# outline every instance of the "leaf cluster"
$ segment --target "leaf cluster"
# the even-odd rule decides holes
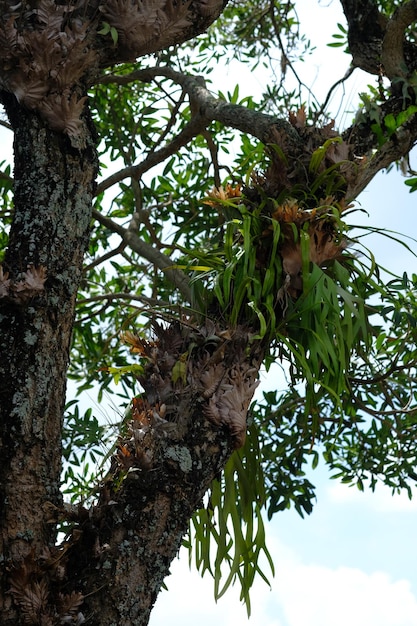
[[[150,81],[94,85],[89,96],[100,142],[101,171],[88,252],[78,300],[69,373],[80,394],[98,388],[99,403],[109,395],[120,410],[139,392],[132,373],[137,363],[119,340],[120,332],[134,327],[136,333],[148,333],[150,315],[173,321],[184,315],[216,315],[227,325],[247,324],[268,347],[267,367],[282,366],[284,391],[265,391],[262,399],[251,406],[249,435],[244,448],[235,452],[221,477],[213,483],[207,504],[193,516],[187,546],[199,570],[214,575],[216,598],[237,580],[241,586],[241,597],[250,608],[249,591],[255,575],[268,578],[260,563],[263,556],[274,571],[265,540],[264,517],[293,506],[301,516],[312,511],[315,495],[310,471],[323,461],[338,479],[374,489],[379,481],[410,493],[415,480],[416,394],[416,276],[386,281],[371,255],[356,257],[353,244],[325,262],[312,261],[311,251],[325,222],[337,246],[351,235],[339,202],[344,190],[342,163],[327,167],[324,159],[329,146],[340,141],[334,137],[316,148],[303,166],[310,185],[307,190],[296,184],[282,196],[266,193],[260,182],[268,170],[272,151],[280,158],[278,146],[265,149],[254,137],[240,135],[216,122],[178,148],[175,142],[189,126],[194,114],[191,103],[179,85],[163,77]],[[252,71],[269,72],[262,93],[243,97],[230,77],[218,95],[225,101],[287,117],[289,110],[298,109],[308,94],[294,71],[293,62],[308,55],[312,44],[302,36],[293,2],[231,0],[217,23],[192,46],[172,47],[138,63],[118,66],[113,73],[123,77],[136,70],[164,66],[209,78],[218,63],[241,61]],[[123,419],[117,414],[115,427],[103,423],[100,411],[84,394],[86,408],[73,399],[67,406],[63,435],[65,495],[73,501],[90,496],[95,479],[112,446],[113,430],[122,427]],[[395,139],[395,133],[415,115],[415,107],[405,103],[401,110],[381,114],[387,90],[372,86],[364,96],[356,124],[371,128],[380,145]],[[10,165],[0,164],[0,250],[5,248],[12,209]],[[194,300],[189,303],[168,278],[168,267],[191,284]],[[282,220],[282,209],[291,199],[313,219]],[[242,189],[242,195],[213,201],[212,191],[228,184]],[[288,272],[282,247],[291,244],[301,268],[295,273]],[[340,24],[333,46],[346,45],[346,32]],[[103,24],[103,36],[115,40],[116,34]],[[387,12],[392,12],[394,2],[379,2]],[[408,181],[412,192],[417,186],[415,178]],[[313,209],[323,210],[314,221]]]
[[[261,557],[265,557],[273,576],[274,572],[273,561],[266,545],[266,537],[262,511],[267,499],[267,495],[261,459],[260,440],[256,424],[252,423],[250,430],[250,437],[246,439],[245,446],[233,454],[219,479],[214,481],[209,492],[207,505],[196,512],[190,523],[189,538],[184,542],[189,552],[190,564],[193,559],[202,576],[207,571],[213,576],[215,585],[214,592],[216,601],[238,580],[241,589],[240,598],[245,604],[249,616],[251,611],[250,592],[255,576],[260,575],[263,580],[268,583],[268,579],[261,565]]]

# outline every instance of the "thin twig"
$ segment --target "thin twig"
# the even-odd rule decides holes
[[[103,255],[84,268],[84,273],[88,272],[98,265],[99,265],[120,253],[122,253],[128,243],[122,242],[118,247],[114,249]]]
[[[136,252],[153,264],[159,269],[162,270],[170,282],[176,286],[186,301],[191,303],[193,299],[189,280],[183,272],[175,267],[175,263],[167,256],[151,245],[140,239],[137,233],[118,224],[110,218],[103,215],[95,209],[93,209],[93,217],[104,226],[121,237],[124,243]]]
[[[383,410],[373,409],[361,401],[358,397],[354,396],[354,400],[358,407],[365,412],[381,420],[386,416],[397,415],[400,413],[410,414],[416,412],[417,408],[413,407],[409,408],[412,400],[412,395],[409,399],[405,406],[397,409],[389,410]]]
[[[165,139],[174,125],[181,106],[184,103],[185,95],[183,91],[179,99],[175,104],[171,112],[170,118],[168,121],[166,126],[158,139],[152,147],[150,154],[156,151],[156,149]]]
[[[315,124],[320,117],[325,111],[330,99],[333,92],[337,87],[345,82],[352,74],[356,68],[351,65],[345,73],[343,77],[334,83],[327,93],[325,100],[320,109],[314,116],[314,122]]]
[[[195,116],[171,142],[162,148],[154,152],[150,152],[146,158],[139,164],[126,167],[113,174],[97,185],[96,197],[115,184],[129,177],[138,179],[145,173],[177,152],[182,147],[186,145],[205,128],[208,123],[206,119],[201,116]]]
[[[109,303],[114,300],[121,300],[138,301],[147,305],[152,308],[156,306],[161,306],[169,308],[173,308],[173,305],[167,302],[158,299],[152,298],[142,295],[135,294],[122,292],[111,293],[101,294],[94,296],[89,297],[82,300],[77,301],[77,306],[83,306],[92,303],[102,301],[108,301]]]
[[[12,131],[13,129],[11,125],[7,122],[5,120],[1,120],[0,118],[0,126],[1,126],[7,129]]]

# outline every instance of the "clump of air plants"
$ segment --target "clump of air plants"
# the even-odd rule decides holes
[[[38,112],[47,122],[52,129],[66,134],[73,139],[80,135],[82,128],[81,115],[86,97],[80,97],[75,86],[90,72],[98,68],[98,52],[94,49],[92,35],[87,23],[83,22],[80,6],[61,5],[49,0],[41,0],[37,7],[23,11],[20,4],[16,5],[0,25],[0,85],[2,89],[14,94],[19,103],[30,109]]]
[[[271,223],[263,233],[266,240],[273,238],[273,220],[279,224],[281,237],[278,252],[282,261],[283,281],[290,296],[295,299],[302,294],[302,269],[307,261],[319,266],[324,267],[334,260],[341,260],[342,256],[348,245],[348,240],[343,233],[345,226],[339,217],[346,208],[344,201],[336,202],[332,196],[322,200],[314,209],[305,209],[299,201],[290,198],[275,208],[271,214]]]
[[[161,442],[181,442],[187,434],[191,420],[197,419],[209,422],[220,429],[226,429],[230,436],[232,447],[238,448],[243,445],[246,433],[246,416],[248,407],[258,383],[258,367],[250,360],[238,357],[245,354],[250,345],[251,337],[247,330],[224,331],[207,318],[205,324],[195,327],[190,320],[164,327],[154,322],[153,327],[156,337],[151,341],[128,331],[122,332],[121,339],[129,345],[132,353],[139,358],[139,365],[133,364],[130,369],[145,392],[132,400],[125,428],[120,435],[110,474],[116,476],[133,470],[150,471],[158,461]],[[128,373],[129,366],[123,368],[123,373]]]
[[[40,294],[44,291],[44,287],[47,276],[47,271],[45,267],[41,266],[36,267],[32,264],[28,266],[26,271],[21,273],[17,278],[13,280],[9,277],[9,273],[0,265],[0,299],[3,298],[8,301],[17,304],[23,304],[27,302],[32,298]]]
[[[22,614],[25,624],[36,626],[55,626],[59,624],[71,624],[75,626],[80,626],[85,623],[86,619],[80,610],[84,597],[82,593],[75,591],[62,593],[59,589],[61,581],[65,579],[66,561],[66,555],[65,550],[45,548],[42,554],[37,558],[31,553],[17,566],[11,571],[10,580],[10,594]]]
[[[43,117],[52,130],[68,135],[73,146],[83,147],[83,128],[82,113],[86,99],[85,88],[95,82],[102,68],[122,62],[133,61],[138,57],[166,48],[171,45],[182,42],[204,30],[221,12],[224,3],[220,0],[188,0],[180,2],[173,0],[156,0],[152,2],[133,2],[129,0],[107,0],[98,6],[85,0],[76,0],[70,3],[57,3],[52,0],[41,0],[33,6],[18,2],[12,6],[1,4],[2,19],[0,25],[0,88],[14,95],[19,103]]]

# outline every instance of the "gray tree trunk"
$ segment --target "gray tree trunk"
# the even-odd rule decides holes
[[[97,171],[97,159],[92,135],[88,136],[85,150],[77,150],[71,147],[67,138],[49,130],[39,117],[20,107],[12,96],[4,95],[3,100],[15,133],[15,182],[14,215],[7,252],[3,263],[0,289],[0,523],[2,574],[8,574],[12,567],[30,555],[36,560],[55,540],[55,526],[47,523],[47,508],[51,505],[60,506],[61,430],[66,384],[66,377],[76,296],[82,272],[83,255],[88,244],[94,183]],[[8,576],[3,576],[0,590],[1,624],[19,623],[8,592],[10,581]]]

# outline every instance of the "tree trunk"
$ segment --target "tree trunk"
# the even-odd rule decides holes
[[[83,256],[88,243],[92,201],[97,164],[92,131],[84,138],[87,149],[75,149],[67,138],[48,129],[37,115],[21,108],[12,96],[2,95],[15,133],[15,210],[7,253],[0,271],[0,333],[1,501],[0,520],[3,563],[0,612],[2,625],[27,624],[53,626],[64,623],[82,623],[85,617],[91,625],[120,624],[146,625],[158,593],[187,530],[190,517],[199,506],[210,483],[223,468],[234,448],[242,444],[245,434],[247,409],[255,388],[263,350],[245,329],[228,330],[204,320],[197,324],[186,322],[164,329],[155,324],[156,342],[141,342],[146,362],[140,381],[145,391],[142,401],[135,403],[132,420],[121,437],[108,477],[100,487],[97,505],[89,509],[64,507],[60,492],[62,415],[65,399],[65,384],[76,295],[81,277]],[[60,546],[55,546],[57,521],[70,522],[70,538]]]
[[[83,257],[89,238],[92,202],[97,166],[93,129],[85,130],[85,149],[73,149],[67,137],[49,130],[40,117],[18,105],[13,96],[3,93],[3,101],[14,129],[15,175],[14,216],[8,248],[0,276],[0,520],[2,566],[2,577],[0,610],[2,624],[18,623],[8,590],[10,586],[9,573],[29,555],[36,559],[55,542],[55,526],[47,523],[46,509],[51,504],[60,506],[61,434],[67,370],[76,296],[81,276]]]
[[[257,384],[258,372],[262,359],[262,347],[245,330],[223,331],[210,321],[197,327],[175,324],[167,329],[156,327],[157,341],[152,343],[141,342],[148,362],[140,381],[145,390],[144,396],[134,404],[131,421],[121,438],[109,473],[102,487],[98,505],[89,511],[80,509],[77,513],[77,529],[68,543],[65,557],[67,577],[85,597],[81,610],[92,626],[132,624],[146,626],[158,593],[180,546],[193,512],[202,505],[202,499],[214,478],[220,473],[234,448],[242,445],[245,436],[247,408]]]

